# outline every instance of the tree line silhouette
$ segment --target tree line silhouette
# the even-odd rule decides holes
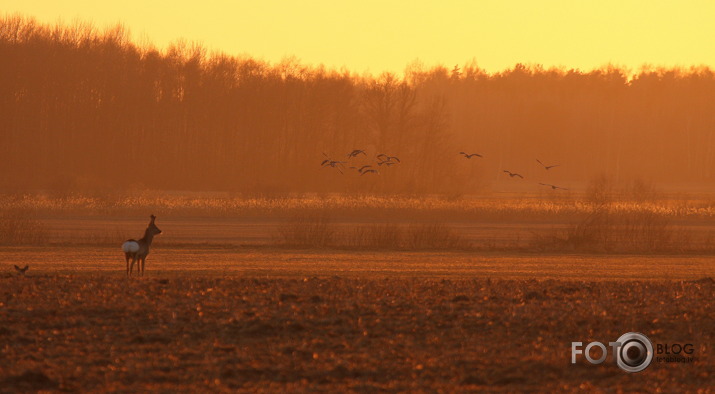
[[[527,176],[539,174],[535,157],[564,165],[550,172],[549,181],[567,185],[607,173],[617,181],[639,178],[660,182],[704,183],[713,180],[715,168],[715,75],[708,67],[642,69],[635,73],[613,66],[585,71],[518,65],[498,73],[487,73],[472,62],[463,66],[426,68],[417,62],[407,66],[403,76],[387,73],[376,76],[303,64],[291,57],[273,65],[253,58],[208,52],[203,46],[178,41],[164,50],[132,42],[123,26],[100,30],[87,23],[49,26],[18,14],[0,18],[0,189],[116,190],[139,187],[172,190],[223,190],[260,193],[283,192],[345,192],[474,193],[503,178],[502,169],[509,168]],[[341,177],[338,172],[320,170],[323,154],[343,156],[356,148],[374,153],[391,152],[403,160],[399,167],[374,177]],[[485,160],[460,160],[462,151],[479,151]]]

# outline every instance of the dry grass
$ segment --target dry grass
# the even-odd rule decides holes
[[[375,249],[398,250],[465,250],[471,248],[471,244],[462,238],[457,232],[445,225],[438,223],[416,224],[396,224],[386,223],[340,226],[325,216],[318,217],[297,217],[280,228],[274,240],[274,244],[283,246],[305,248],[315,247],[320,248],[341,248],[371,250]]]
[[[649,211],[674,219],[707,221],[715,217],[715,201],[709,200],[682,198],[670,199],[642,199],[646,192],[637,192],[637,198],[612,195],[598,189],[583,197],[569,194],[564,197],[545,197],[540,194],[505,197],[446,198],[437,196],[331,195],[300,195],[275,197],[238,197],[227,194],[147,192],[127,196],[115,195],[73,195],[60,197],[43,194],[10,194],[0,195],[0,205],[7,211],[13,212],[18,211],[49,215],[83,215],[122,216],[133,214],[144,214],[149,211],[166,215],[197,216],[245,216],[280,217],[302,215],[318,216],[323,215],[357,218],[389,217],[394,218],[407,217],[415,219],[438,221],[456,219],[515,221],[573,220],[591,212],[596,201],[606,201],[614,212]]]
[[[697,234],[693,230],[676,227],[667,216],[646,210],[621,212],[608,205],[601,205],[583,219],[564,229],[553,231],[544,230],[540,233],[533,233],[531,238],[522,243],[518,235],[498,242],[488,239],[467,239],[457,230],[443,223],[397,224],[391,223],[347,224],[332,220],[325,216],[313,217],[297,217],[279,227],[278,234],[273,239],[272,245],[287,247],[308,248],[327,248],[369,250],[462,250],[487,252],[516,251],[522,252],[585,253],[652,254],[714,254],[713,232]]]
[[[127,238],[121,231],[117,230],[112,231],[108,230],[102,231],[77,231],[73,232],[69,235],[53,238],[53,243],[68,246],[107,246],[116,247]]]
[[[312,218],[314,219],[302,218],[296,218],[289,222],[283,227],[279,229],[278,239],[281,244],[298,247],[326,247],[333,246],[335,242],[336,230],[328,218],[324,217]]]
[[[410,225],[407,230],[405,235],[406,241],[406,247],[409,249],[422,249],[449,250],[470,249],[472,245],[468,241],[464,240],[458,232],[441,223],[431,223],[429,224]]]
[[[595,281],[622,280],[691,280],[706,276],[715,276],[714,260],[711,255],[643,255],[563,253],[526,253],[511,251],[427,251],[423,250],[409,251],[350,249],[308,249],[265,247],[233,247],[214,245],[168,246],[158,241],[153,247],[146,266],[147,276],[172,277],[194,275],[204,277],[243,276],[294,278],[316,275],[368,278],[394,277],[409,278],[485,278],[579,280],[585,278]],[[13,264],[21,266],[30,265],[29,275],[66,274],[85,276],[101,273],[115,276],[119,280],[125,276],[125,261],[118,243],[111,247],[93,246],[0,247],[4,266],[0,264],[0,277],[5,273],[14,273]]]
[[[403,226],[390,223],[384,223],[382,224],[373,224],[356,226],[349,229],[343,230],[340,243],[331,246],[336,246],[354,249],[400,249],[404,248],[404,244],[405,232]]]
[[[0,245],[43,245],[48,243],[49,237],[48,232],[40,221],[32,218],[32,215],[24,212],[2,212],[0,215]]]

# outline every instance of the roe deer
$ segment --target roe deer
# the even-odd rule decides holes
[[[124,251],[127,268],[127,276],[131,275],[135,261],[137,263],[137,272],[143,276],[146,257],[149,253],[149,249],[155,235],[161,234],[162,231],[155,225],[156,216],[152,214],[150,222],[145,232],[144,237],[138,240],[130,239],[124,242],[121,249]],[[130,257],[132,259],[131,266],[129,262]]]

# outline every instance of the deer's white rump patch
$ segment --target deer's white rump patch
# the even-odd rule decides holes
[[[126,253],[135,253],[139,250],[139,246],[138,242],[134,241],[125,241],[122,246],[122,250]]]

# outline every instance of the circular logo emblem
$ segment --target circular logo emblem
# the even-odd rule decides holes
[[[617,341],[621,344],[617,353],[617,363],[620,368],[628,372],[639,372],[647,368],[650,364],[653,358],[653,347],[651,342],[644,334],[633,332],[629,332],[619,337]]]

